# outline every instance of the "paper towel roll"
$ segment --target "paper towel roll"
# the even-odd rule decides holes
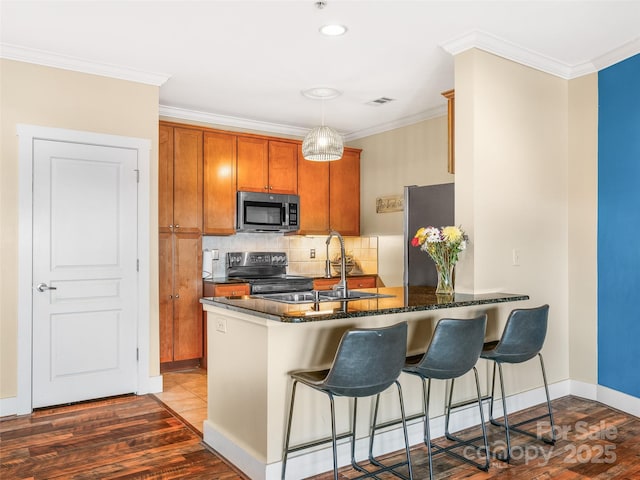
[[[202,257],[203,261],[202,272],[202,278],[213,278],[213,252],[208,249],[204,249]]]

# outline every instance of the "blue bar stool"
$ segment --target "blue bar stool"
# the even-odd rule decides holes
[[[424,417],[424,442],[427,447],[429,467],[429,479],[433,478],[432,458],[433,454],[446,453],[458,459],[471,464],[484,471],[488,470],[490,462],[478,374],[475,365],[479,358],[484,342],[487,315],[483,314],[471,319],[442,319],[438,321],[428,348],[424,354],[407,358],[402,372],[419,377],[422,381],[423,393],[423,413],[417,417]],[[449,433],[449,417],[452,406],[451,401],[455,379],[470,371],[474,371],[484,446],[478,446],[471,442],[478,439],[464,440]],[[450,394],[446,411],[445,424],[446,437],[455,442],[452,446],[441,447],[430,442],[429,407],[431,379],[451,380]],[[485,454],[485,463],[478,463],[451,450],[462,446],[470,446]],[[372,430],[385,427],[395,422],[390,422],[376,426],[376,419],[378,402],[376,401]]]
[[[333,451],[334,479],[338,479],[337,438],[351,438],[351,461],[353,468],[364,474],[356,478],[367,478],[386,471],[402,478],[407,478],[393,470],[404,465],[408,466],[409,479],[413,479],[402,392],[398,379],[403,367],[406,354],[407,332],[407,322],[402,322],[393,326],[373,329],[350,329],[343,335],[331,367],[327,370],[291,372],[293,382],[282,464],[282,479],[285,479],[287,458],[289,453],[331,442]],[[355,452],[357,405],[358,398],[378,395],[395,383],[397,388],[403,425],[407,461],[384,467],[377,461],[378,470],[370,472],[358,465],[355,459]],[[330,400],[332,435],[328,438],[294,446],[289,446],[296,387],[298,382],[326,394]],[[340,435],[336,435],[334,396],[354,397],[351,431]]]
[[[507,446],[507,452],[505,456],[495,455],[502,461],[509,462],[511,457],[511,445],[510,432],[514,431],[543,441],[548,444],[555,444],[556,439],[553,416],[543,358],[541,352],[546,336],[549,305],[544,305],[539,307],[527,309],[516,309],[511,312],[499,341],[486,344],[481,354],[481,358],[495,362],[493,366],[492,385],[490,400],[490,422],[494,425],[504,428]],[[502,367],[503,363],[517,364],[535,358],[536,354],[539,358],[545,390],[548,413],[511,425],[508,420]],[[551,428],[551,438],[540,437],[536,434],[517,428],[525,424],[548,417]],[[504,423],[499,422],[493,418],[493,410],[495,398],[495,390],[496,364],[498,368],[504,418]]]

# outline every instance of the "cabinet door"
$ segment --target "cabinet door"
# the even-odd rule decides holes
[[[173,360],[173,294],[174,290],[173,283],[173,234],[163,232],[159,234],[159,311],[160,363],[169,362]]]
[[[160,232],[171,232],[172,228],[169,226],[173,224],[173,169],[174,147],[174,139],[173,128],[165,125],[160,125],[159,130],[158,195],[158,220]]]
[[[204,169],[203,230],[205,234],[235,234],[236,198],[236,135],[208,132],[204,133]]]
[[[174,128],[173,212],[173,223],[175,232],[201,232],[202,226],[202,200],[203,178],[203,131],[194,129]]]
[[[202,296],[202,246],[200,234],[174,234],[174,245],[174,312],[173,325],[174,361],[193,359],[202,357],[203,351],[202,308],[199,301]]]
[[[360,152],[345,149],[342,159],[329,164],[330,191],[329,210],[330,227],[343,235],[359,236],[360,232]]]
[[[255,138],[238,136],[237,141],[237,191],[249,191],[264,192],[268,191],[268,140]]]
[[[329,230],[329,162],[318,162],[305,160],[302,155],[301,146],[299,146],[298,157],[298,194],[300,197],[300,227],[299,234],[326,234]]]
[[[297,170],[298,144],[294,143],[275,141],[269,141],[269,151],[268,155],[269,161],[269,192],[273,193],[290,194],[295,194],[298,192],[297,183]]]

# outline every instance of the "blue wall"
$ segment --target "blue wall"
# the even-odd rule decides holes
[[[640,54],[600,71],[598,81],[599,108],[598,119],[598,384],[640,398]]]

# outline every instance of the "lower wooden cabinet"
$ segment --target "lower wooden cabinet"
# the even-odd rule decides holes
[[[202,296],[202,242],[200,233],[159,233],[159,266],[160,326],[160,363],[199,359],[203,357],[203,340],[202,307],[199,301]]]
[[[347,285],[349,289],[368,288],[376,288],[377,275],[372,275],[370,276],[347,277]],[[314,290],[329,290],[340,281],[340,277],[334,277],[330,278],[326,278],[314,279],[313,286]]]
[[[250,295],[250,285],[247,283],[239,283],[217,284],[208,282],[204,284],[204,297],[220,297],[237,296]]]

